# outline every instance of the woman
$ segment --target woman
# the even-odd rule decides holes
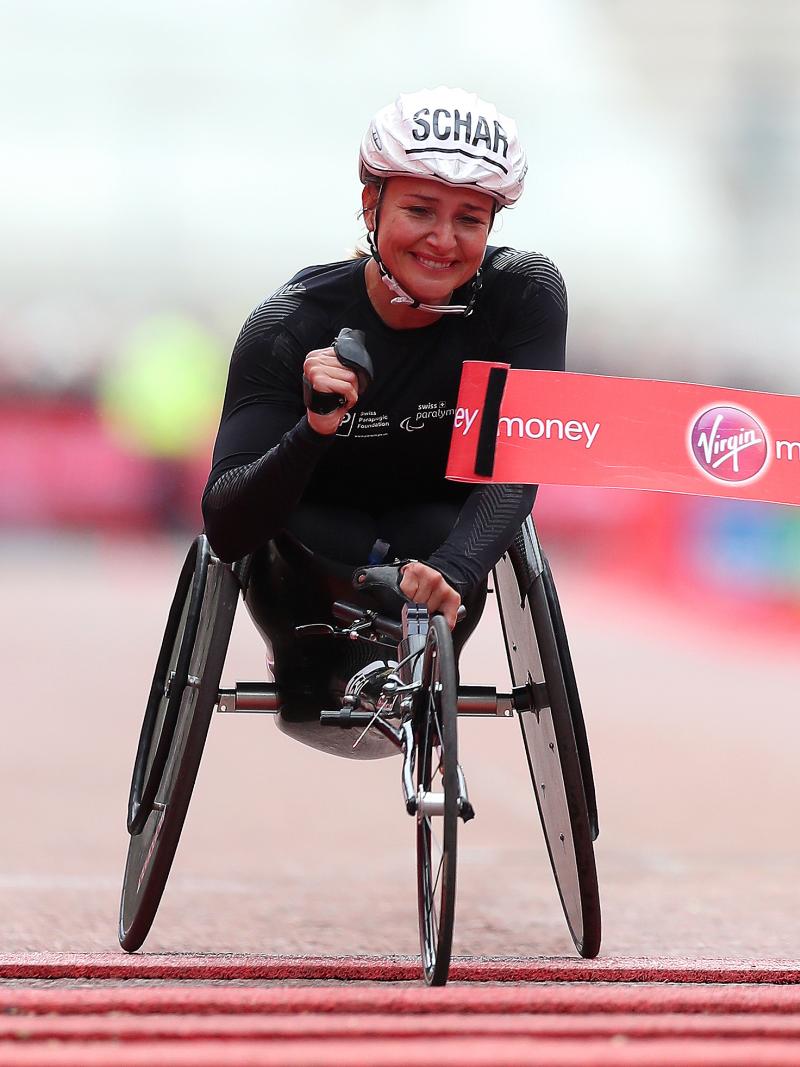
[[[360,168],[370,256],[303,270],[252,312],[236,343],[203,511],[207,535],[216,553],[227,562],[255,552],[247,603],[253,617],[273,647],[275,677],[282,690],[320,697],[343,682],[355,663],[341,661],[343,642],[296,638],[292,629],[297,623],[324,621],[330,614],[331,576],[343,586],[353,567],[387,557],[414,560],[403,567],[401,589],[406,597],[446,616],[458,651],[479,619],[489,573],[532,508],[536,489],[530,486],[467,486],[445,481],[444,474],[462,364],[466,360],[501,360],[519,368],[564,370],[567,309],[564,281],[546,257],[486,245],[495,215],[520,197],[527,167],[514,122],[471,93],[442,87],[401,96],[374,116],[361,145]],[[340,364],[330,344],[342,326],[364,331],[375,379],[360,396],[357,375]],[[303,405],[303,377],[316,391],[341,394],[346,403],[330,415],[317,415]],[[456,612],[464,601],[468,617],[456,626]]]

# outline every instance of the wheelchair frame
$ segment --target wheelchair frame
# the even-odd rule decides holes
[[[173,599],[147,705],[134,768],[128,814],[129,845],[120,910],[119,935],[122,947],[133,952],[143,943],[156,914],[178,844],[213,713],[276,713],[281,709],[278,686],[264,682],[237,682],[233,688],[219,688],[238,599],[247,590],[250,557],[232,566],[217,561],[202,533],[190,547]],[[549,565],[542,551],[530,516],[492,573],[512,682],[512,692],[498,692],[495,686],[458,685],[457,715],[518,716],[550,860],[568,927],[578,952],[585,957],[595,957],[600,947],[600,907],[593,847],[598,831],[595,791],[584,721],[563,620]],[[445,965],[427,966],[422,940],[425,980],[434,985],[446,982],[449,948]],[[365,725],[356,720],[345,725]]]

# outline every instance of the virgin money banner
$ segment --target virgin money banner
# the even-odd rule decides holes
[[[466,482],[539,483],[652,490],[800,504],[800,397],[727,389],[675,382],[608,377],[571,373],[511,369],[504,363],[466,362],[463,369],[446,477]]]

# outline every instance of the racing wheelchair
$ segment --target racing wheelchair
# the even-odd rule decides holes
[[[360,743],[402,754],[402,786],[406,810],[416,822],[417,892],[422,968],[426,983],[439,986],[447,981],[454,927],[458,823],[474,816],[457,750],[458,715],[518,716],[545,840],[568,927],[579,955],[592,959],[600,949],[601,920],[593,841],[599,836],[595,792],[584,721],[564,625],[550,568],[542,551],[532,519],[528,518],[494,569],[491,583],[497,602],[512,684],[511,693],[498,692],[494,686],[459,685],[451,635],[443,617],[406,602],[400,612],[365,606],[364,589],[378,598],[373,602],[399,604],[398,567],[365,567],[354,573],[353,596],[333,601],[328,619],[296,627],[296,639],[369,642],[377,658],[352,674],[339,708],[322,709],[312,727],[321,748],[336,751],[329,738],[345,737],[351,754]],[[219,688],[238,600],[247,596],[252,556],[230,566],[216,559],[203,533],[189,549],[178,580],[155,669],[135,759],[128,809],[129,844],[121,897],[118,940],[126,951],[137,951],[148,934],[161,899],[183,827],[213,712],[272,712],[285,732],[293,733],[293,723],[282,716],[283,695],[276,684],[239,682],[231,689]]]

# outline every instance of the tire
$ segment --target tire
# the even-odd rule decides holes
[[[188,679],[190,658],[197,633],[210,555],[207,539],[201,535],[191,545],[183,565],[170,609],[146,707],[135,760],[129,798],[127,827],[129,834],[139,834],[147,821],[172,743],[183,691]]]
[[[563,648],[557,638],[557,624],[546,586],[546,561],[542,557],[533,523],[528,519],[509,550],[495,567],[495,586],[513,687],[529,687],[529,693],[536,695],[537,710],[523,710],[519,715],[529,768],[551,864],[567,924],[578,953],[591,959],[599,952],[601,936],[601,914],[593,845],[593,831],[573,724],[573,713],[566,677],[570,676],[571,666],[562,659]]]
[[[187,682],[182,688],[170,744],[151,808],[141,831],[130,836],[120,904],[119,941],[124,950],[134,951],[141,946],[154,920],[174,858],[198,771],[211,718],[218,699],[219,687],[240,588],[230,568],[211,558],[208,566],[196,631],[191,642]],[[189,633],[188,623],[183,632],[175,630],[175,642],[181,642]],[[185,593],[185,601],[191,601],[192,589]],[[189,619],[189,609],[181,616]]]
[[[417,812],[417,870],[420,943],[424,977],[427,985],[444,985],[447,980],[451,957],[455,910],[458,816],[457,691],[457,678],[451,633],[443,617],[437,614],[431,618],[423,660],[423,704],[419,707],[416,729],[416,794],[433,792],[443,797],[443,811],[441,816]]]
[[[544,568],[542,577],[566,690],[586,800],[592,840],[596,841],[599,835],[599,826],[594,778],[584,718],[565,626],[549,562],[543,556]]]

